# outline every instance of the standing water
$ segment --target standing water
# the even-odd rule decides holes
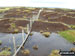
[[[0,41],[2,41],[2,46],[1,44],[0,49],[6,47],[10,47],[11,49],[12,55],[14,52],[14,48],[13,39],[13,35],[15,37],[16,47],[21,45],[22,41],[23,41],[22,37],[22,33],[14,34],[12,34],[0,33]],[[24,34],[25,36],[27,35],[25,34]]]
[[[71,48],[75,47],[74,45],[70,43],[66,40],[56,33],[52,33],[49,38],[47,38],[38,32],[34,32],[34,34],[28,38],[28,40],[24,46],[24,48],[30,50],[30,56],[48,56],[51,52],[52,50],[59,49],[57,50],[61,49],[63,51],[70,51]],[[38,50],[34,50],[33,47],[35,45],[36,45],[38,46]],[[18,56],[26,56],[20,52],[19,51]]]

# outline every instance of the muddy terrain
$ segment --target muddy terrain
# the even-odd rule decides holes
[[[12,21],[9,19],[4,19],[6,20],[1,20],[0,23],[0,32],[5,32],[10,33],[14,31],[14,29],[18,29],[19,31],[17,32],[21,32],[22,29],[20,28],[22,27],[26,28],[28,23],[30,22],[26,20],[16,20]],[[56,23],[51,23],[38,21],[35,21],[32,28],[32,31],[42,31],[40,30],[53,32],[55,31],[59,31],[68,30],[69,28],[68,27],[63,25],[64,24]],[[15,24],[15,28],[13,29],[11,29],[11,24],[14,23]],[[13,25],[12,26],[13,28]],[[9,29],[10,29],[10,30],[9,31]]]
[[[13,18],[11,17],[16,18],[30,18],[34,15],[32,14],[37,14],[39,10],[39,8],[34,8],[30,9],[26,8],[15,8],[11,9],[7,11],[3,12],[7,14],[3,16],[5,17],[3,18]]]
[[[55,53],[57,49],[57,53],[58,52],[62,50],[63,51],[72,51],[74,50],[70,50],[74,47],[75,50],[75,37],[74,39],[75,33],[74,35],[75,31],[74,32],[75,28],[75,10],[62,8],[43,8],[43,11],[42,8],[35,8],[19,7],[13,7],[9,8],[0,8],[0,38],[1,36],[0,41],[1,39],[0,44],[1,50],[0,48],[0,52],[1,54],[4,49],[2,48],[7,48],[5,49],[12,52],[11,56],[12,55],[14,54],[15,47],[18,48],[24,41],[25,38],[25,43],[23,47],[22,45],[22,50],[21,48],[17,54],[17,56],[28,56],[26,55],[31,56],[50,56],[48,55],[52,53],[51,52],[55,49]],[[69,40],[73,41],[71,43],[68,41],[66,41]],[[63,33],[63,35],[60,35],[60,33]],[[34,22],[33,24],[31,23]],[[30,33],[28,32],[31,31]],[[66,36],[67,36],[67,37],[63,37]],[[29,27],[28,25],[29,23]],[[27,37],[28,35],[28,39]],[[26,41],[27,39],[27,43]],[[16,47],[15,45],[16,43]],[[56,56],[56,53],[55,54]],[[68,39],[66,40],[67,39],[66,38]]]
[[[60,31],[66,30],[70,29],[66,26],[58,22],[62,22],[69,25],[75,25],[75,15],[74,17],[75,13],[75,10],[69,9],[54,8],[43,8],[43,10],[40,15],[37,22],[36,20],[35,23],[34,22],[32,30],[35,31],[40,31],[40,30],[53,32],[56,31]],[[13,32],[13,29],[9,30],[11,26],[13,27],[14,26],[10,24],[12,24],[12,23],[16,25],[14,27],[18,30],[19,30],[20,33],[21,31],[20,27],[21,28],[22,27],[26,27],[29,22],[29,18],[30,19],[34,16],[32,15],[36,16],[41,8],[30,8],[20,7],[18,8],[11,8],[8,10],[6,10],[0,13],[2,17],[3,18],[0,18],[1,19],[0,22],[0,32]],[[48,23],[50,22],[55,22],[53,23]],[[44,22],[44,21],[48,21],[49,22]],[[59,23],[54,23],[57,22]],[[13,20],[14,19],[16,20]]]
[[[45,20],[57,22],[62,22],[68,24],[75,24],[75,10],[69,9],[67,9],[63,8],[65,9],[61,8],[43,8],[43,10],[40,15],[39,20],[42,19],[40,20]],[[12,18],[19,18],[17,19],[21,18],[28,19],[32,17],[33,15],[37,15],[37,14],[40,9],[41,8],[29,8],[21,7],[19,8],[12,8],[3,12],[3,14],[3,16],[4,14],[3,19],[7,18],[11,19]],[[2,12],[0,13],[1,15],[2,13]]]
[[[51,32],[62,31],[70,29],[68,27],[63,25],[64,24],[58,23],[51,23],[45,22],[35,21],[32,28],[32,31],[40,31],[38,32],[43,31],[47,31]]]
[[[14,30],[15,29],[11,29],[11,24],[14,23],[15,24],[15,28],[19,30],[20,33],[21,31],[22,30],[20,26],[25,27],[26,27],[29,22],[30,21],[22,20],[18,20],[10,21],[10,19],[4,19],[6,20],[1,20],[0,23],[0,32],[8,33],[12,33]],[[13,26],[13,25],[12,24],[12,26]],[[10,30],[9,31],[9,29],[10,29]]]

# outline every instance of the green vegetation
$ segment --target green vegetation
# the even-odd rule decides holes
[[[40,33],[43,33],[43,30],[40,30]]]
[[[9,47],[5,50],[11,51],[11,47]]]
[[[0,44],[1,46],[2,42],[0,39]]]
[[[12,31],[12,33],[18,33],[20,31],[18,30],[20,29],[16,28],[16,24],[15,23],[11,23],[10,26],[11,27],[7,29],[10,31]]]
[[[19,29],[14,29],[14,33],[18,33],[19,31]]]
[[[43,20],[39,18],[40,19],[36,20],[42,22]]]
[[[24,14],[23,18],[26,19],[27,18]]]
[[[11,23],[10,27],[11,25],[11,28],[16,28],[16,27],[15,23]]]
[[[75,53],[75,48],[71,48],[70,51],[74,51]]]
[[[38,50],[38,46],[36,45],[34,45],[33,48],[34,50]]]
[[[31,36],[34,34],[32,33],[28,34]]]
[[[8,20],[11,22],[15,21],[15,18],[12,18]]]
[[[21,11],[21,9],[19,8],[17,8],[17,11]]]
[[[73,9],[61,8],[55,8],[56,11],[66,11],[67,12],[72,10]]]
[[[59,50],[54,50],[51,52],[52,53],[47,56],[62,56],[59,54]]]
[[[71,25],[69,26],[73,29],[75,29],[75,25]]]
[[[49,20],[52,18],[48,17],[48,21]]]
[[[22,46],[22,49],[24,49],[24,46]]]
[[[22,53],[25,55],[29,55],[30,53],[30,52],[27,48],[26,50],[22,50]]]
[[[48,26],[46,29],[49,30]]]
[[[66,30],[68,31],[63,31],[59,32],[59,34],[69,41],[73,43],[74,41],[75,43],[75,30]]]
[[[10,9],[11,8],[0,8],[0,13],[4,12]]]
[[[29,9],[23,11],[30,13],[31,11],[32,10],[27,10]]]
[[[44,32],[42,33],[45,37],[49,37],[50,36],[50,32]]]
[[[7,50],[4,50],[0,52],[0,56],[10,56],[11,54],[11,52]]]
[[[67,12],[70,14],[75,14],[75,12]]]
[[[35,10],[35,8],[30,8],[32,7],[26,9],[32,10]]]

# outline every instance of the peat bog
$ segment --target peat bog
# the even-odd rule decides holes
[[[73,51],[75,52],[74,48],[75,50],[75,10],[70,9],[54,8],[43,8],[43,10],[40,14],[38,19],[34,21],[33,25],[32,26],[31,32],[27,40],[27,41],[23,47],[18,53],[17,56],[52,56],[56,54],[58,55],[56,56],[62,56],[59,53],[60,50],[65,51]],[[13,39],[13,35],[15,38],[16,46],[17,48],[21,45],[22,41],[22,29],[26,30],[25,31],[24,36],[25,36],[24,39],[26,37],[27,31],[27,25],[30,21],[30,19],[34,16],[36,17],[38,13],[41,8],[37,8],[21,7],[6,7],[4,8],[0,8],[0,55],[3,55],[5,52],[5,56],[6,55],[12,56],[14,53]]]

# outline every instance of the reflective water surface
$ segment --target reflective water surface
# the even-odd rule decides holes
[[[68,51],[71,49],[69,48],[75,47],[74,45],[63,38],[58,34],[56,33],[51,33],[50,37],[47,38],[40,33],[38,32],[33,32],[33,34],[31,37],[30,35],[25,45],[24,46],[25,49],[29,49],[30,51],[30,56],[48,56],[48,53],[49,55],[51,51],[55,49],[61,49],[63,51]],[[14,36],[15,37],[16,45],[17,46],[19,46],[22,42],[22,37],[21,33],[16,34],[12,34],[0,33],[0,39],[2,42],[2,46],[1,44],[0,48],[7,47],[11,47],[11,51],[13,55],[14,52],[13,39],[12,37]],[[34,50],[33,47],[35,45],[39,46],[38,47],[38,50]],[[24,55],[20,52],[19,51],[18,56],[26,56]],[[26,37],[26,34],[25,35]]]

